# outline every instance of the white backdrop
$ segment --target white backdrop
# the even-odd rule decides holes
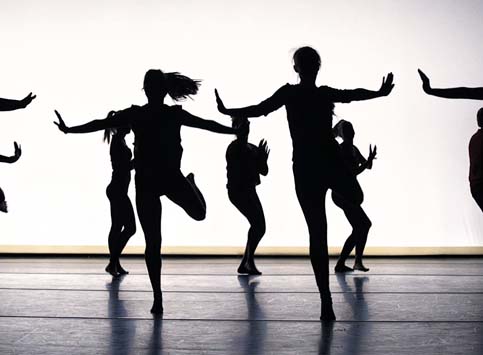
[[[467,179],[468,167],[467,144],[476,127],[476,112],[483,102],[434,98],[423,94],[416,69],[420,66],[431,77],[434,86],[483,86],[482,1],[453,1],[404,0],[398,1],[267,1],[154,1],[87,0],[83,1],[45,0],[2,0],[0,14],[1,51],[0,62],[0,97],[21,98],[31,90],[39,96],[26,110],[0,113],[0,154],[13,154],[13,139],[22,143],[24,154],[17,164],[0,164],[0,185],[5,191],[12,212],[0,215],[0,245],[105,245],[110,222],[108,201],[104,194],[111,174],[108,146],[102,143],[102,132],[86,135],[62,135],[52,123],[54,107],[63,114],[68,124],[77,124],[106,115],[108,111],[146,102],[141,87],[143,76],[149,67],[181,72],[204,81],[199,95],[184,104],[184,108],[197,115],[229,124],[230,120],[217,113],[213,93],[217,86],[229,107],[256,103],[269,96],[282,84],[297,81],[291,62],[292,51],[302,45],[310,45],[319,50],[323,60],[319,83],[339,88],[364,87],[377,90],[384,74],[394,71],[396,87],[390,97],[358,103],[336,105],[337,117],[352,121],[356,131],[355,143],[366,156],[369,143],[377,143],[379,154],[373,169],[359,177],[365,193],[364,207],[373,222],[367,246],[483,246],[483,217],[471,198]],[[163,198],[163,243],[172,246],[240,246],[245,243],[247,224],[226,197],[225,150],[232,137],[185,128],[182,132],[184,154],[182,166],[185,173],[193,171],[208,203],[207,220],[194,222],[178,208]],[[269,162],[270,173],[258,190],[266,212],[267,232],[261,246],[304,246],[308,244],[307,230],[295,195],[291,170],[291,145],[284,109],[265,118],[253,119],[251,141],[257,143],[262,136],[267,139],[272,150]],[[341,245],[351,230],[342,213],[328,197],[329,245]],[[129,245],[143,245],[142,233],[139,228]]]

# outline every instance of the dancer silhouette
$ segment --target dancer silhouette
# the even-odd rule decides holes
[[[119,258],[130,237],[134,235],[136,231],[135,215],[131,201],[128,195],[128,191],[131,179],[131,171],[134,167],[133,164],[131,151],[127,145],[124,137],[130,132],[130,128],[126,126],[124,127],[106,129],[104,135],[104,140],[110,144],[110,153],[112,169],[113,169],[111,181],[106,190],[106,193],[110,203],[111,221],[111,225],[108,240],[110,255],[109,263],[105,270],[113,276],[116,277],[129,273],[121,266]],[[115,111],[110,111],[109,116],[115,115]]]
[[[481,130],[483,123],[483,108],[477,112],[477,121],[479,128],[477,132],[472,137],[469,144],[470,172],[469,173],[470,188],[472,196],[483,212],[483,134]],[[422,81],[423,90],[428,94],[444,98],[455,99],[464,99],[483,100],[483,87],[471,88],[464,87],[435,89],[431,87],[430,80],[423,71],[417,69]]]
[[[482,131],[483,123],[483,108],[480,108],[477,114],[477,123],[479,128],[470,140],[469,147],[469,151],[470,169],[469,173],[470,191],[475,201],[483,212],[483,129]]]
[[[19,100],[0,98],[0,111],[10,111],[20,109],[22,109],[29,105],[36,96],[31,93],[29,93],[26,97],[20,100]]]
[[[192,173],[184,177],[180,169],[182,153],[180,130],[182,126],[198,128],[218,133],[233,134],[241,133],[230,127],[224,126],[216,122],[197,117],[184,110],[178,105],[170,106],[163,103],[167,94],[174,100],[181,100],[197,93],[200,82],[177,73],[164,73],[160,70],[150,69],[144,77],[144,90],[148,100],[145,106],[133,106],[104,119],[94,121],[75,127],[67,127],[59,113],[55,111],[59,122],[54,122],[63,133],[87,133],[110,128],[130,126],[135,136],[135,178],[137,211],[146,241],[145,258],[154,296],[152,313],[158,314],[163,313],[160,275],[161,269],[161,207],[160,196],[164,195],[183,209],[192,218],[199,221],[206,217],[206,203],[196,184]]]
[[[335,204],[343,210],[347,218],[353,229],[351,234],[346,240],[335,268],[335,272],[347,272],[357,270],[366,272],[370,270],[363,265],[362,258],[369,230],[371,226],[371,222],[361,206],[350,203],[346,203],[343,196],[332,190],[332,198]],[[340,120],[335,126],[333,131],[336,137],[341,137],[344,141],[340,144],[342,157],[348,169],[353,173],[354,177],[366,170],[372,168],[373,161],[376,157],[377,151],[377,147],[369,147],[369,155],[367,161],[362,155],[358,149],[353,143],[355,133],[352,124],[344,120]],[[354,248],[356,249],[355,258],[353,269],[345,265],[345,262]]]
[[[349,203],[359,206],[362,202],[362,191],[354,176],[345,166],[340,153],[340,149],[332,133],[332,120],[334,103],[339,102],[347,103],[356,100],[367,100],[389,95],[394,85],[392,72],[384,79],[378,92],[364,89],[346,90],[339,90],[326,86],[316,87],[316,79],[321,63],[319,54],[312,47],[301,47],[293,54],[294,69],[299,75],[301,83],[294,85],[286,84],[276,91],[274,95],[257,105],[234,109],[227,109],[216,91],[218,108],[221,113],[236,117],[257,117],[267,115],[283,106],[286,107],[289,126],[293,144],[293,170],[297,196],[306,220],[310,237],[310,257],[322,301],[321,320],[335,320],[329,286],[329,276],[325,198],[326,192],[330,188],[339,194]]]
[[[444,98],[455,99],[466,99],[483,100],[483,87],[471,88],[464,87],[448,88],[431,88],[430,80],[427,76],[422,70],[418,69],[418,72],[420,76],[422,81],[422,85],[423,89],[427,94]]]
[[[17,161],[20,157],[22,152],[21,149],[20,145],[16,142],[14,142],[14,155],[12,156],[6,156],[0,155],[0,162],[5,163],[13,163]],[[0,187],[0,212],[8,213],[8,205],[3,191]]]
[[[232,127],[235,128],[247,127],[244,133],[237,135],[237,139],[232,142],[228,147],[226,152],[227,170],[227,187],[229,199],[232,203],[245,217],[248,221],[250,225],[245,251],[237,273],[255,275],[261,275],[255,264],[254,257],[255,251],[266,230],[265,219],[263,209],[256,190],[256,185],[260,184],[260,174],[266,176],[268,173],[268,167],[267,162],[269,154],[269,149],[265,140],[261,140],[258,147],[248,142],[249,128],[249,121],[245,118],[233,118]]]

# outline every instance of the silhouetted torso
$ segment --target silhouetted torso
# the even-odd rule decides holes
[[[127,187],[131,179],[131,161],[132,155],[131,151],[125,143],[123,139],[120,139],[113,137],[110,147],[110,153],[112,169],[113,169],[112,176],[112,183],[119,184]]]
[[[179,170],[183,149],[181,145],[181,138],[180,131],[182,124],[181,114],[182,110],[180,105],[172,106],[165,105],[154,107],[147,105],[143,106],[134,106],[119,113],[136,116],[131,122],[131,127],[135,135],[135,164],[136,170],[150,168],[148,169],[163,172],[163,174]]]
[[[258,147],[250,143],[235,140],[228,146],[226,154],[227,168],[227,188],[238,189],[253,187],[260,184],[260,179],[258,167],[259,157]]]
[[[357,175],[357,171],[360,165],[366,161],[360,152],[357,147],[349,143],[344,142],[340,144],[342,157],[345,164],[350,171]]]
[[[479,184],[483,183],[483,130],[479,129],[472,137],[469,144],[469,153],[470,165],[469,178],[470,184]]]
[[[300,85],[294,85],[286,84],[279,89],[274,95],[258,105],[261,110],[262,114],[266,115],[284,105],[286,108],[290,132],[293,144],[293,158],[294,162],[312,161],[330,156],[338,150],[338,145],[332,134],[332,120],[334,105],[335,102],[351,102],[345,94],[345,90],[334,89],[328,86],[314,87],[307,87]]]

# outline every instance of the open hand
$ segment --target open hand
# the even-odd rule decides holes
[[[32,101],[32,100],[36,98],[36,95],[33,95],[31,91],[26,97],[21,100],[22,107],[24,107],[24,108],[29,105]]]
[[[260,155],[261,153],[264,157],[266,161],[267,160],[270,152],[270,149],[268,148],[268,144],[266,140],[265,139],[261,139],[263,140],[260,140],[258,148]]]
[[[427,76],[422,70],[418,69],[418,72],[422,81],[422,86],[424,91],[427,93],[431,90],[430,80]]]
[[[385,77],[383,77],[381,86],[379,90],[379,93],[382,95],[380,96],[385,96],[389,95],[394,87],[393,79],[394,77],[392,72],[391,72]]]
[[[69,129],[65,124],[61,116],[57,110],[54,111],[59,121],[60,122],[53,122],[59,129],[61,131],[64,133],[68,133],[68,129]]]
[[[218,111],[223,114],[227,114],[227,110],[221,98],[220,97],[218,92],[216,88],[215,90],[215,94],[217,105]]]
[[[14,156],[16,159],[17,160],[19,159],[22,153],[21,146],[16,142],[14,142],[14,147],[15,151]]]
[[[17,161],[20,157],[22,153],[21,146],[16,142],[14,142],[14,154],[11,158],[11,161],[12,163]]]
[[[376,159],[377,151],[377,147],[375,144],[373,148],[371,144],[369,148],[369,154],[368,159],[372,164],[372,161]]]

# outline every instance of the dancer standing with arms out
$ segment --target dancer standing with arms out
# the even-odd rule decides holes
[[[483,107],[477,112],[477,121],[479,128],[477,132],[472,137],[469,144],[470,174],[469,172],[470,189],[472,196],[482,211],[483,211],[483,134],[481,128],[483,125]],[[455,99],[464,99],[483,100],[483,87],[469,88],[465,87],[449,88],[436,89],[431,87],[430,80],[422,70],[418,69],[418,72],[421,78],[423,89],[427,94],[444,98]]]
[[[5,163],[13,163],[17,161],[20,158],[21,154],[21,149],[20,145],[16,142],[14,142],[14,147],[15,151],[13,156],[6,156],[0,155],[0,162]],[[0,187],[0,211],[6,213],[8,212],[8,205],[3,191]]]
[[[345,202],[344,198],[335,191],[332,191],[332,198],[334,203],[343,210],[347,218],[353,229],[352,233],[346,240],[335,268],[335,272],[347,272],[357,270],[366,272],[370,270],[363,265],[362,258],[369,230],[372,224],[370,220],[360,205]],[[334,127],[334,136],[343,138],[343,142],[340,144],[342,157],[347,167],[355,177],[367,169],[371,169],[372,165],[377,153],[377,147],[369,147],[369,155],[367,161],[362,155],[358,149],[353,143],[355,133],[352,124],[344,120],[340,120]],[[345,261],[349,256],[355,246],[355,261],[353,269],[345,265]]]
[[[238,134],[237,130],[222,125],[214,121],[205,120],[189,113],[177,105],[170,106],[163,103],[166,95],[177,101],[196,94],[200,83],[178,73],[164,73],[160,70],[151,69],[146,74],[144,80],[144,90],[148,100],[145,106],[133,106],[104,119],[94,121],[75,127],[67,127],[58,112],[56,112],[59,122],[54,122],[63,133],[86,133],[111,128],[130,126],[135,136],[135,175],[137,211],[146,241],[145,259],[154,295],[154,302],[150,312],[157,314],[163,313],[160,273],[161,273],[161,207],[160,196],[164,195],[183,209],[193,219],[200,221],[206,217],[206,204],[202,195],[195,183],[193,174],[184,177],[180,169],[182,151],[180,131],[182,126],[187,126],[224,134]]]
[[[260,241],[265,233],[266,227],[263,209],[256,191],[256,186],[260,184],[260,174],[266,176],[268,173],[268,167],[267,162],[269,154],[269,150],[266,141],[261,140],[258,147],[248,142],[249,128],[249,121],[245,118],[233,118],[232,127],[236,129],[247,127],[243,133],[238,134],[236,139],[228,146],[226,154],[227,166],[227,175],[228,181],[227,186],[229,199],[233,204],[246,218],[250,225],[246,247],[241,263],[238,269],[238,273],[253,275],[261,275],[261,273],[256,267],[254,259],[255,251]]]
[[[394,85],[392,73],[388,74],[377,92],[364,89],[346,90],[339,90],[326,86],[316,87],[316,80],[321,62],[319,54],[312,47],[301,47],[293,54],[294,69],[299,75],[301,83],[294,85],[286,84],[276,91],[274,95],[257,105],[235,109],[227,109],[217,93],[218,110],[222,113],[236,117],[257,117],[267,115],[283,106],[286,107],[290,132],[293,144],[293,170],[297,196],[306,220],[310,237],[310,257],[322,303],[320,320],[335,320],[329,286],[329,265],[327,239],[327,226],[325,208],[325,195],[329,188],[336,191],[349,203],[360,206],[363,197],[361,189],[355,178],[345,166],[342,159],[339,146],[332,133],[332,120],[334,103],[339,102],[346,103],[357,100],[367,100],[389,95]]]
[[[110,256],[110,260],[105,270],[115,277],[129,273],[120,265],[120,256],[130,237],[134,235],[136,231],[135,215],[131,201],[128,195],[128,191],[131,179],[131,170],[134,168],[132,159],[132,153],[125,141],[125,137],[130,131],[129,127],[126,126],[122,127],[105,129],[104,140],[110,144],[110,153],[112,169],[112,179],[106,190],[106,193],[110,203],[111,221],[111,226],[109,234],[108,241]],[[115,115],[115,111],[111,111],[107,117]]]

